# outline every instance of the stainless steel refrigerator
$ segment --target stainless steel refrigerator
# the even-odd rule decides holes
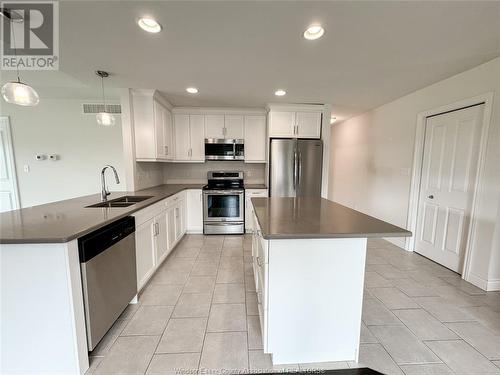
[[[272,139],[270,146],[270,165],[269,169],[270,173],[270,197],[321,196],[322,165],[323,147],[322,140],[288,139]]]

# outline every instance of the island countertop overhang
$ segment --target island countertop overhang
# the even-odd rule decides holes
[[[310,239],[333,238],[370,238],[393,237],[408,237],[412,235],[410,231],[375,218],[329,200],[318,197],[300,197],[296,198],[272,197],[270,198],[255,198],[251,199],[258,222],[264,239]]]

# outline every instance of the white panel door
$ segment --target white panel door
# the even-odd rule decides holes
[[[243,139],[244,135],[244,117],[240,115],[226,115],[225,118],[225,132],[224,130],[225,135],[224,137],[228,139]]]
[[[162,105],[156,101],[153,101],[154,123],[155,129],[156,151],[156,158],[161,159],[166,159],[165,140],[165,113],[166,109]]]
[[[205,154],[204,150],[205,140],[205,116],[201,115],[189,115],[190,129],[190,143],[191,153],[190,157],[191,161],[205,162]]]
[[[295,112],[271,111],[269,117],[270,115],[269,136],[272,137],[295,137]]]
[[[205,126],[206,138],[224,138],[224,115],[205,115]]]
[[[11,134],[10,129],[9,121],[8,117],[0,117],[0,212],[7,211],[20,208],[19,203],[17,184],[17,180],[15,168]]]
[[[190,132],[189,115],[179,114],[174,114],[174,124],[175,152],[175,159],[182,161],[188,161],[190,158]]]
[[[300,138],[320,138],[321,130],[321,113],[317,112],[296,112],[297,136]]]
[[[481,105],[428,118],[426,123],[424,152],[419,203],[417,235],[415,250],[419,253],[459,273],[462,267],[464,247],[466,243],[469,223],[473,184],[476,173],[477,159],[483,108]]]
[[[250,116],[245,116],[244,121],[245,156],[245,162],[266,162],[266,117],[262,115],[254,115]]]

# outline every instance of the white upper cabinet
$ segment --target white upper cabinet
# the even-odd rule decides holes
[[[270,111],[269,117],[269,137],[294,137],[295,133],[295,112]]]
[[[205,161],[204,143],[205,141],[205,116],[201,115],[190,115],[190,142],[191,152],[190,161],[203,162]]]
[[[205,128],[206,138],[224,138],[224,115],[205,115]]]
[[[297,128],[296,129],[296,136],[300,138],[320,138],[321,132],[321,122],[322,114],[319,112],[296,112],[295,116]]]
[[[166,161],[173,158],[171,122],[171,114],[168,108],[157,99],[153,92],[144,93],[142,92],[133,93],[134,125],[136,155],[136,159],[140,161]]]
[[[305,110],[304,111],[296,110],[285,111],[279,110],[271,110],[269,114],[269,137],[304,138],[312,138],[319,139],[321,136],[321,125],[322,115],[321,111]]]
[[[171,112],[167,110],[164,112],[165,116],[164,118],[165,124],[164,129],[164,142],[165,156],[167,160],[172,160],[175,158],[174,147],[173,121]]]
[[[175,114],[174,119],[175,156],[175,161],[194,162],[204,162],[204,149],[205,127],[205,116],[201,115]]]
[[[250,115],[244,117],[244,131],[245,153],[245,162],[252,163],[266,163],[266,144],[267,140],[266,135],[266,116],[262,115]]]
[[[244,129],[244,115],[240,115],[206,114],[205,117],[205,128],[206,138],[229,139],[243,139]]]
[[[174,114],[174,127],[175,149],[175,160],[180,161],[190,161],[190,142],[189,119],[189,115],[181,114]]]
[[[224,131],[224,138],[231,139],[244,139],[244,116],[240,115],[226,115],[224,123],[225,130]]]

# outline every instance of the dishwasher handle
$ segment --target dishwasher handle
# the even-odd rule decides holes
[[[80,263],[85,263],[87,262],[101,253],[126,237],[135,231],[135,217],[129,216],[118,220],[84,236],[79,238],[78,242]]]

